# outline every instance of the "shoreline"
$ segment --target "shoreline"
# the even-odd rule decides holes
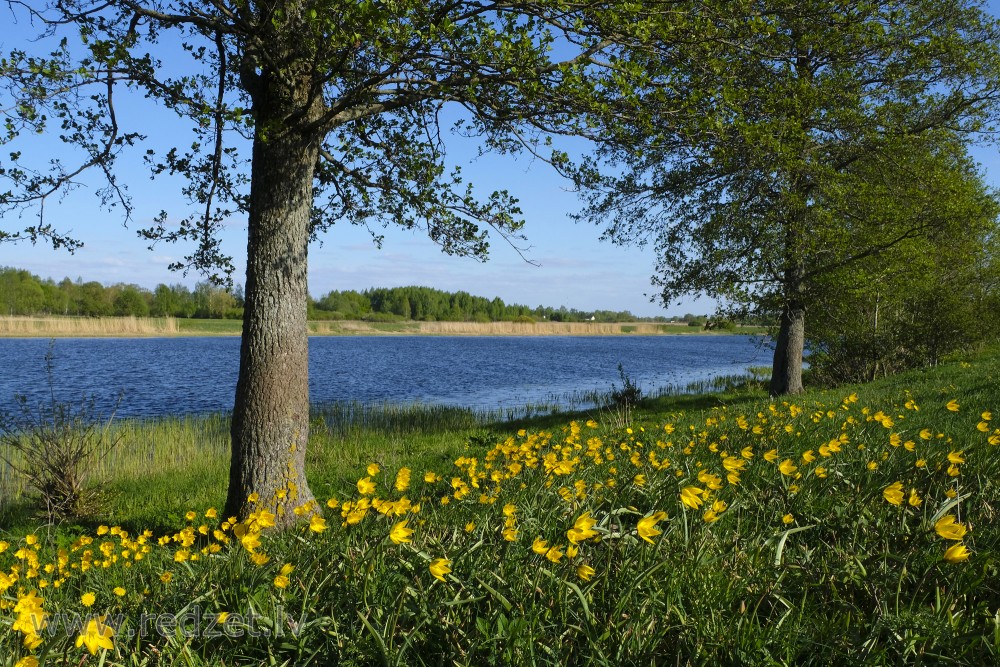
[[[731,335],[764,333],[761,327],[739,327],[734,330],[709,331],[682,323],[635,322],[604,323],[594,322],[543,322],[527,323],[505,322],[429,322],[419,321],[387,322],[310,320],[308,324],[310,336],[586,336],[639,335],[644,336],[679,335]],[[237,320],[212,320],[168,318],[107,317],[101,318],[45,316],[0,316],[0,338],[79,338],[188,337],[240,336],[243,322]]]

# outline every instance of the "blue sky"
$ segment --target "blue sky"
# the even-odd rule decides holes
[[[422,285],[450,291],[461,290],[490,298],[498,296],[506,302],[582,309],[625,309],[642,316],[711,312],[712,301],[685,299],[666,308],[648,298],[656,290],[649,284],[656,258],[650,250],[623,248],[599,241],[599,228],[570,221],[568,214],[579,209],[579,199],[548,166],[524,156],[517,159],[504,156],[475,157],[475,145],[448,138],[450,160],[462,165],[464,175],[483,193],[505,188],[518,197],[526,220],[530,265],[498,237],[491,243],[491,257],[486,263],[444,255],[422,233],[386,228],[382,250],[375,248],[366,229],[337,225],[310,248],[309,290],[316,298],[330,291],[385,286]],[[83,181],[83,186],[62,200],[46,205],[46,218],[62,230],[71,229],[85,245],[73,255],[42,245],[0,244],[0,266],[15,266],[45,277],[134,283],[150,288],[161,282],[193,284],[200,276],[170,272],[166,266],[190,251],[182,245],[160,244],[151,252],[133,230],[149,225],[153,216],[163,208],[180,213],[185,205],[176,183],[150,180],[140,163],[126,164],[125,174],[135,205],[134,221],[124,229],[120,211],[102,211],[92,190],[100,184],[95,175]],[[236,218],[224,232],[225,251],[236,257],[236,282],[242,282],[246,240],[246,223]],[[1000,187],[1000,149],[994,146],[974,151],[993,187]],[[190,140],[170,129],[170,117],[138,106],[146,133],[152,126],[168,137],[173,131],[181,144]],[[0,50],[8,50],[23,27],[4,21],[0,28]],[[59,150],[55,141],[34,144],[36,150]],[[1000,0],[992,0],[987,7],[1000,16]],[[16,227],[16,220],[6,219],[3,227]]]

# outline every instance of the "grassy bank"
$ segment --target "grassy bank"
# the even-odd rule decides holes
[[[836,664],[995,664],[1000,653],[1000,531],[995,520],[1000,496],[1000,354],[994,351],[976,358],[860,386],[772,401],[758,389],[720,394],[663,396],[633,408],[550,415],[502,425],[468,411],[419,408],[352,415],[344,411],[314,414],[307,466],[320,515],[289,535],[269,533],[266,512],[236,527],[215,514],[225,492],[225,423],[216,421],[146,425],[102,472],[110,483],[110,510],[92,523],[47,528],[8,513],[0,562],[0,653],[11,663],[31,653],[47,664],[79,664],[88,648],[74,645],[80,629],[43,629],[31,649],[17,620],[34,607],[54,626],[65,614],[111,614],[110,650],[96,648],[105,665],[214,664],[723,664],[727,665]],[[167,632],[141,631],[141,620],[151,613],[168,615]]]
[[[512,322],[395,322],[387,323],[356,321],[310,321],[308,325],[311,335],[431,335],[454,336],[573,336],[705,334],[701,328],[677,324],[638,322],[629,323],[561,322],[516,323]],[[203,319],[115,317],[99,318],[59,317],[7,317],[0,317],[0,337],[134,337],[240,335],[243,323],[238,320],[209,320]],[[755,327],[740,327],[735,333],[763,333],[763,329]],[[734,333],[729,331],[711,333]]]

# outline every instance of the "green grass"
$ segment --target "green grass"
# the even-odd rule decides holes
[[[243,547],[231,526],[221,535],[231,542],[210,553],[221,518],[203,518],[207,508],[220,506],[226,487],[225,419],[157,420],[130,424],[129,448],[100,465],[111,492],[108,514],[79,525],[40,528],[22,511],[4,516],[10,547],[0,555],[0,572],[21,574],[5,591],[6,611],[0,609],[0,665],[27,654],[10,605],[34,587],[60,547],[68,551],[65,582],[39,589],[46,611],[85,613],[80,594],[95,592],[94,610],[125,615],[105,665],[317,664],[372,665],[398,664],[947,665],[995,664],[1000,654],[1000,530],[996,528],[1000,502],[1000,352],[992,349],[976,357],[862,386],[816,391],[785,400],[769,400],[760,382],[728,378],[719,393],[662,395],[633,406],[537,416],[498,424],[490,414],[428,406],[332,406],[315,411],[306,466],[327,525],[321,534],[304,527],[279,536],[263,529],[260,546]],[[165,613],[180,619],[194,610],[212,615],[222,611],[278,618],[282,636],[184,637],[178,632],[127,639],[143,613]],[[35,652],[47,665],[79,664],[83,655],[73,632],[46,636]],[[940,536],[934,525],[949,514],[965,527],[969,559],[952,563],[943,557],[957,541]],[[143,526],[154,529],[144,560],[124,567]],[[344,522],[374,497],[387,515],[369,508],[356,526]],[[392,528],[405,519],[413,534],[397,545]],[[428,565],[447,558],[451,572],[436,580]],[[571,557],[568,528],[588,528]],[[100,534],[99,524],[125,526],[128,536]],[[27,577],[28,552],[38,553],[39,574]],[[397,470],[411,470],[406,490],[397,490]],[[375,494],[361,495],[357,480],[373,481]],[[900,505],[888,501],[897,482],[903,493]],[[94,556],[103,542],[118,559]],[[238,531],[253,536],[260,525],[248,521]],[[29,531],[41,538],[37,548],[22,541]]]
[[[215,319],[197,319],[177,318],[178,330],[183,334],[194,335],[240,335],[242,331],[242,321],[235,319],[231,320]]]

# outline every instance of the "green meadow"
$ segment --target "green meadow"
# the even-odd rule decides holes
[[[228,423],[223,415],[116,422],[117,446],[93,466],[105,509],[86,520],[45,526],[6,471],[0,537],[0,665],[334,665],[600,664],[615,665],[994,664],[1000,657],[1000,585],[997,514],[1000,509],[1000,350],[990,350],[931,369],[774,401],[754,379],[700,394],[660,396],[637,404],[573,413],[537,411],[528,417],[424,406],[332,406],[314,410],[307,461],[314,503],[285,488],[280,508],[303,516],[299,528],[280,534],[270,529],[274,516],[262,510],[241,523],[220,515],[227,483]]]

